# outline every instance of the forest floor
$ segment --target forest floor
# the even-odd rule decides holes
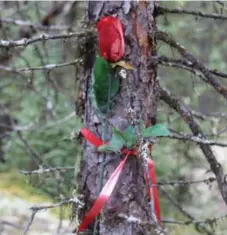
[[[49,205],[53,203],[49,198],[37,192],[27,183],[16,174],[11,172],[7,173],[1,173],[0,176],[0,235],[22,235],[31,217],[32,212],[29,208],[33,206]],[[37,212],[27,234],[28,235],[39,235],[37,234],[48,235],[62,234],[66,235],[71,234],[72,228],[69,220],[62,220],[62,223],[60,225],[59,219],[56,212],[58,212],[57,209],[53,209],[49,210],[42,210]]]
[[[37,205],[37,203],[31,203],[24,199],[17,196],[13,196],[0,190],[0,235],[10,235],[12,234],[17,235],[22,234],[25,228],[31,217],[31,211],[28,209],[31,207]],[[59,220],[56,215],[55,215],[48,210],[42,210],[37,213],[27,234],[30,235],[36,235],[40,234],[44,235],[61,234],[71,234],[70,232],[72,228],[67,220],[63,220],[61,227],[58,231],[59,224]],[[51,203],[47,202],[45,203],[39,203],[39,205],[46,205]]]

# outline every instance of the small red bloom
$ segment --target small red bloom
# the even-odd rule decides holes
[[[97,25],[98,35],[99,50],[102,57],[104,57],[107,61],[111,62],[115,62],[119,60],[124,56],[125,50],[125,45],[123,32],[122,25],[119,19],[115,17],[110,16],[106,16],[101,18]]]

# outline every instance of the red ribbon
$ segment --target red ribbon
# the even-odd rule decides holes
[[[93,133],[88,129],[86,128],[82,128],[80,131],[80,132],[84,137],[84,138],[98,148],[99,147],[103,145],[105,143],[100,139]]]
[[[149,169],[149,173],[150,177],[151,180],[153,185],[156,185],[149,190],[150,195],[149,195],[150,197],[150,201],[152,198],[152,194],[151,194],[153,191],[154,204],[154,208],[156,216],[159,222],[161,222],[160,207],[159,201],[158,192],[156,184],[157,184],[156,180],[155,167],[154,163],[152,159],[149,159],[148,165]]]
[[[136,156],[137,155],[137,151],[135,149],[129,150],[125,148],[122,148],[120,152],[125,153],[125,156],[118,166],[112,174],[104,186],[98,197],[80,225],[78,229],[77,233],[82,232],[87,229],[88,225],[96,218],[103,208],[107,202],[113,191],[115,187],[121,173],[127,160],[130,155]],[[85,138],[88,141],[92,144],[97,147],[99,147],[105,143],[87,128],[82,128],[80,132]],[[149,198],[152,199],[152,193],[153,191],[154,207],[156,216],[159,222],[160,222],[161,218],[160,217],[160,208],[159,204],[157,187],[155,186],[148,190]],[[152,184],[156,185],[155,168],[153,161],[150,158],[148,164],[149,169],[149,173]]]

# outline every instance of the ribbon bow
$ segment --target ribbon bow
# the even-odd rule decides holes
[[[127,160],[129,156],[137,156],[137,150],[135,149],[130,150],[123,147],[120,151],[125,154],[125,156],[113,173],[111,175],[98,196],[92,207],[88,212],[83,220],[79,226],[77,233],[82,232],[87,229],[88,225],[96,218],[106,204],[114,189],[121,173]],[[159,222],[161,221],[159,201],[158,197],[158,193],[156,185],[156,181],[155,170],[154,162],[149,158],[148,162],[149,176],[152,183],[151,189],[148,185],[148,194],[150,200],[154,199],[154,208],[155,214]],[[98,148],[99,147],[105,143],[87,128],[82,128],[80,132],[84,137],[85,139]],[[147,183],[148,179],[145,177],[147,185],[149,184]]]

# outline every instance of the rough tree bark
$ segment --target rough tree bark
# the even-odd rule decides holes
[[[149,61],[151,56],[156,54],[156,42],[152,38],[156,25],[154,17],[154,9],[156,2],[152,1],[124,1],[96,2],[90,1],[88,4],[88,13],[87,15],[89,22],[95,23],[100,17],[106,14],[115,12],[121,20],[124,25],[124,32],[126,44],[126,50],[125,59],[134,66],[134,70],[128,73],[128,78],[121,82],[121,88],[112,115],[109,120],[112,124],[121,130],[126,128],[129,125],[128,112],[130,108],[134,110],[135,118],[144,120],[147,125],[152,125],[155,121],[156,109],[159,96],[158,89],[156,85],[156,67],[149,67]],[[149,226],[141,226],[135,223],[130,223],[125,220],[118,217],[119,213],[123,213],[129,216],[134,216],[143,221],[151,221],[150,208],[148,203],[146,187],[143,176],[143,171],[138,159],[132,157],[129,159],[111,198],[107,204],[101,216],[99,230],[99,234],[111,235],[114,234],[155,234]],[[99,153],[92,145],[86,142],[84,146],[84,155],[79,180],[80,190],[84,196],[85,203],[85,207],[80,215],[81,219],[87,211],[92,205],[97,195],[100,168],[100,164],[103,159],[103,154]],[[94,62],[95,54],[95,49],[94,38],[90,38],[85,44],[85,52],[86,50],[84,75],[85,83],[80,98],[85,99],[85,113],[84,117],[87,127],[101,138],[102,124],[96,115],[89,98],[89,93],[91,89],[91,70]],[[116,154],[107,155],[107,159],[114,159],[106,165],[104,176],[104,184],[119,163],[121,156]],[[111,128],[109,128],[109,138],[111,135]]]

